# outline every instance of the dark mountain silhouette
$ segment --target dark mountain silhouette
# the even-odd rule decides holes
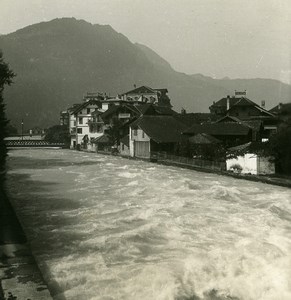
[[[212,103],[229,94],[233,94],[234,90],[248,90],[248,97],[258,103],[262,100],[266,101],[268,109],[279,103],[290,101],[291,87],[276,80],[264,79],[240,79],[232,80],[226,79],[216,80],[199,74],[195,75],[188,75],[175,71],[170,64],[149,48],[143,45],[131,43],[125,36],[115,31],[108,25],[93,25],[82,20],[77,20],[73,18],[62,18],[29,26],[10,34],[0,36],[0,48],[4,53],[4,57],[17,76],[14,80],[15,84],[7,89],[5,96],[8,116],[15,125],[19,126],[23,117],[26,129],[33,126],[49,126],[58,122],[59,112],[74,103],[81,101],[84,93],[97,91],[106,92],[113,95],[132,89],[134,84],[138,85],[146,85],[156,88],[168,88],[170,97],[175,109],[180,110],[182,106],[189,111],[200,112],[206,112]]]

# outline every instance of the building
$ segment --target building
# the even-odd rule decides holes
[[[226,167],[227,171],[231,171],[237,173],[247,174],[260,175],[275,174],[275,167],[274,158],[265,156],[250,151],[251,142],[244,144],[234,147],[228,149],[229,154],[232,153],[236,154],[237,153],[241,153],[234,157],[226,159]]]
[[[104,98],[98,94],[94,93],[89,93],[83,98],[83,103],[79,105],[74,109],[70,110],[70,118],[69,127],[71,138],[71,148],[82,147],[86,149],[93,139],[103,134],[103,128],[99,130],[91,124],[94,119],[94,114],[92,118],[92,113],[96,111],[101,111],[102,104],[101,102]]]
[[[125,101],[127,101],[131,103],[150,103],[155,104],[160,106],[171,107],[170,99],[167,94],[168,90],[164,88],[160,89],[154,89],[147,86],[141,86],[137,88],[136,87],[132,90],[126,92],[120,95],[120,98]]]
[[[168,153],[174,153],[176,145],[186,139],[182,134],[182,131],[186,129],[186,125],[176,120],[173,116],[165,115],[143,115],[135,121],[130,125],[129,140],[130,156],[139,158],[150,159],[154,152],[159,152],[164,151]]]

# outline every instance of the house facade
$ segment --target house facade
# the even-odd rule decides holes
[[[99,100],[91,99],[87,100],[87,98],[84,103],[80,105],[74,110],[70,114],[70,126],[71,144],[70,146],[73,150],[77,147],[81,147],[81,145],[86,148],[91,141],[93,139],[103,134],[103,129],[98,130],[98,127],[94,127],[91,125],[92,119],[92,113],[96,111],[101,110],[101,103]]]

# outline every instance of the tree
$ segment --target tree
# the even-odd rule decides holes
[[[270,146],[275,156],[275,161],[278,168],[278,171],[284,173],[291,174],[291,117],[288,118],[278,129],[277,133],[270,139]]]
[[[5,111],[5,107],[3,95],[5,85],[10,85],[12,82],[12,80],[15,75],[11,69],[10,69],[8,64],[4,61],[3,54],[0,50],[0,181],[1,189],[3,188],[3,184],[5,177],[5,163],[7,154],[7,150],[4,141],[4,139],[7,135],[7,129],[8,121],[6,117]]]
[[[68,127],[65,125],[55,125],[47,129],[44,139],[49,142],[56,143],[64,143],[68,146],[70,143],[70,135],[68,131]]]
[[[112,122],[109,126],[109,127],[106,131],[107,137],[108,135],[109,140],[112,145],[118,145],[121,137],[122,137],[122,130],[123,122],[116,118],[114,118],[113,117]]]

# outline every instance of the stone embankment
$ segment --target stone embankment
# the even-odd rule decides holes
[[[52,299],[34,258],[32,254],[24,233],[11,205],[4,191],[0,190],[0,300],[50,300]]]

